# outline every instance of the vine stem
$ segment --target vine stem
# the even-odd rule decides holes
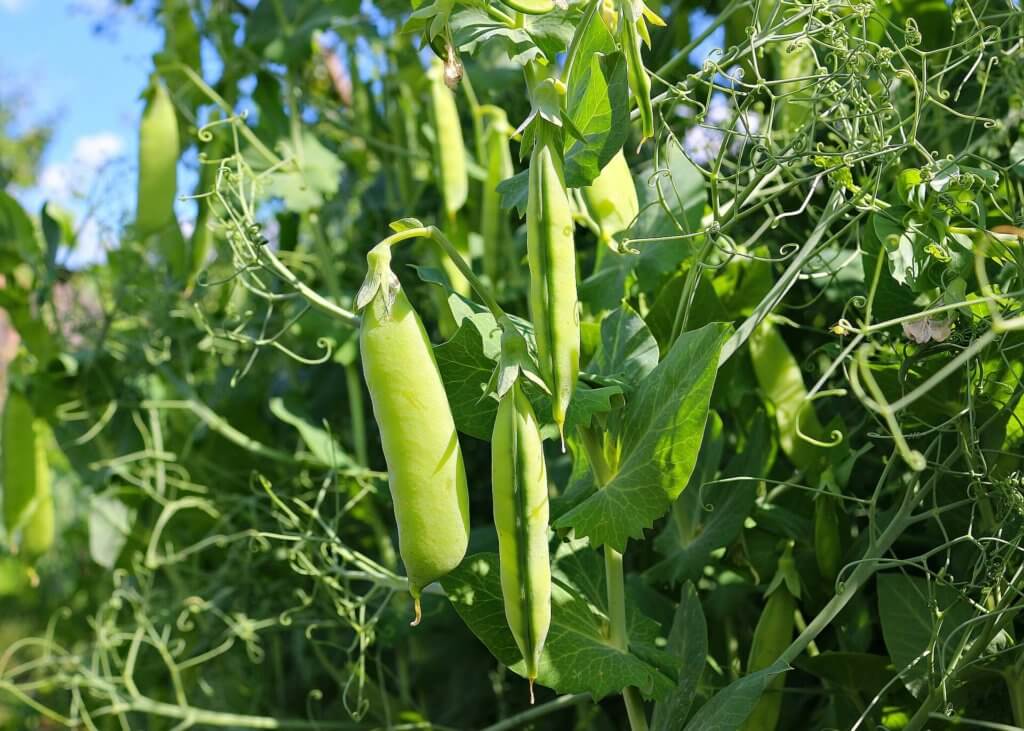
[[[628,631],[626,619],[623,554],[610,546],[604,545],[604,557],[609,625],[609,639],[612,645],[621,652],[628,652]],[[615,474],[605,457],[600,436],[589,428],[580,426],[579,432],[593,470],[599,489],[604,488]],[[648,725],[642,698],[637,688],[630,686],[621,690],[630,725],[631,731],[648,731]]]
[[[518,728],[531,721],[549,714],[581,703],[589,699],[589,695],[585,694],[564,695],[548,702],[509,717],[489,726],[485,727],[482,731],[507,731]]]
[[[423,238],[430,239],[440,247],[460,272],[466,278],[476,295],[480,298],[496,320],[501,320],[507,315],[497,302],[486,285],[479,279],[457,249],[437,226],[418,226],[399,231],[381,241],[382,245],[393,246],[403,241],[415,238]]]

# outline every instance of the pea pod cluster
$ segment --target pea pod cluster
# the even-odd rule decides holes
[[[549,516],[547,476],[539,424],[532,407],[517,379],[508,391],[501,395],[492,436],[492,475],[493,511],[499,546],[500,575],[506,618],[523,658],[533,700],[533,683],[537,676],[543,648],[551,622],[551,577],[548,546],[548,526]]]
[[[26,396],[18,391],[10,391],[4,408],[2,442],[4,524],[9,536],[18,538],[17,551],[28,559],[33,559],[45,553],[52,546],[54,539],[54,509],[46,444],[47,427],[44,421],[36,417],[32,405]]]
[[[462,455],[450,406],[427,333],[390,267],[391,249],[385,242],[368,253],[369,272],[355,302],[363,311],[359,337],[363,369],[382,443],[399,536],[399,550],[406,569],[416,614],[414,625],[421,619],[420,597],[424,587],[448,573],[460,563],[468,547],[469,529],[468,491]]]
[[[580,328],[576,281],[576,263],[572,211],[562,177],[560,156],[552,150],[551,143],[538,139],[530,159],[527,211],[527,247],[530,276],[529,300],[541,373],[552,394],[553,418],[563,436],[566,416],[578,376],[580,348]]]

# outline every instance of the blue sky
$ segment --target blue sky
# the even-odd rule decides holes
[[[130,217],[134,206],[137,129],[143,106],[140,96],[152,68],[151,55],[162,46],[163,31],[117,5],[115,0],[0,0],[0,96],[22,98],[22,122],[50,121],[55,135],[43,162],[39,187],[14,193],[34,213],[46,199],[55,201],[82,218],[87,209],[90,213],[70,265],[95,259],[104,244],[115,244],[118,227]],[[690,55],[697,62],[723,39],[718,32]],[[690,21],[695,30],[707,23],[707,17],[697,13]],[[101,34],[95,31],[98,20],[109,20]]]
[[[103,212],[113,218],[124,215],[126,206],[134,204],[128,193],[132,188],[130,161],[135,160],[137,127],[143,106],[139,94],[145,86],[151,67],[151,56],[162,44],[162,31],[139,21],[131,12],[115,9],[107,31],[95,33],[96,20],[110,17],[113,0],[0,0],[0,95],[22,99],[21,122],[48,121],[53,124],[54,138],[43,162],[39,189],[16,192],[24,205],[36,211],[45,198],[55,200],[80,215],[89,203],[80,194],[90,191],[100,169],[108,171],[103,185],[118,202]],[[82,245],[95,247],[96,231],[84,231]],[[82,257],[89,258],[89,252],[81,251]]]

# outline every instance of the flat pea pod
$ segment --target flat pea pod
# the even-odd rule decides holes
[[[552,394],[552,416],[560,431],[564,432],[565,419],[578,376],[580,347],[580,326],[577,297],[575,248],[573,235],[574,223],[571,208],[559,167],[560,161],[547,143],[539,140],[531,153],[527,208],[527,248],[530,277],[530,309],[535,333],[537,354],[541,373]]]
[[[436,59],[429,72],[431,105],[436,138],[437,179],[447,217],[451,221],[464,206],[468,197],[468,178],[466,154],[460,119],[454,93],[445,85],[443,63]]]
[[[642,54],[642,39],[637,25],[644,21],[640,18],[636,18],[632,0],[620,0],[619,8],[620,20],[620,34],[619,41],[625,58],[628,84],[635,98],[641,121],[642,139],[645,140],[654,136],[654,118],[650,78],[643,63]]]
[[[602,242],[611,248],[615,248],[614,237],[629,228],[639,214],[639,203],[635,185],[630,169],[621,149],[605,166],[591,185],[582,188],[581,192],[588,212],[600,229],[599,236]]]
[[[488,120],[484,135],[484,149],[486,168],[486,176],[482,192],[480,229],[483,240],[484,272],[493,286],[497,286],[501,278],[502,264],[503,256],[511,245],[507,213],[502,209],[497,186],[515,173],[509,143],[511,129],[505,111],[497,107],[490,107],[486,109]]]
[[[469,535],[468,493],[464,466],[453,417],[441,377],[425,328],[390,269],[390,247],[383,243],[368,254],[370,269],[366,283],[357,296],[357,304],[363,308],[360,336],[362,365],[382,443],[399,536],[399,550],[407,573],[416,614],[413,626],[421,621],[420,598],[423,588],[458,566],[466,552]]]
[[[9,536],[19,536],[17,551],[30,559],[40,556],[52,546],[54,539],[54,510],[46,445],[48,433],[45,421],[36,418],[31,404],[24,394],[11,390],[4,408],[2,442],[4,523]]]
[[[815,500],[814,539],[816,563],[822,576],[830,583],[834,583],[838,575],[842,558],[842,550],[839,517],[835,497],[831,495],[822,493]]]
[[[533,703],[533,687],[551,620],[551,576],[548,545],[548,486],[540,428],[530,403],[516,381],[500,400],[492,436],[492,476],[493,510],[499,545],[500,575],[506,618],[523,658],[530,687],[530,698]]]
[[[154,78],[148,91],[147,101],[140,126],[139,141],[139,171],[136,228],[139,235],[148,235],[159,231],[175,220],[174,201],[177,189],[177,162],[180,154],[178,122],[174,106],[166,87],[162,82]]]
[[[764,608],[755,628],[746,669],[748,674],[771,666],[791,643],[795,625],[796,599],[785,581],[772,582],[776,586],[769,594]],[[777,725],[781,710],[785,674],[780,674],[772,679],[743,725],[740,731],[773,731]],[[780,571],[792,570],[792,554],[788,550],[779,561]]]

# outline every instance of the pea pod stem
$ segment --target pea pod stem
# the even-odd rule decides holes
[[[496,319],[500,320],[507,315],[500,306],[484,283],[479,279],[454,245],[437,226],[417,226],[399,231],[382,240],[379,245],[393,246],[409,239],[424,238],[431,240],[440,247],[456,267],[466,278],[473,290]]]

